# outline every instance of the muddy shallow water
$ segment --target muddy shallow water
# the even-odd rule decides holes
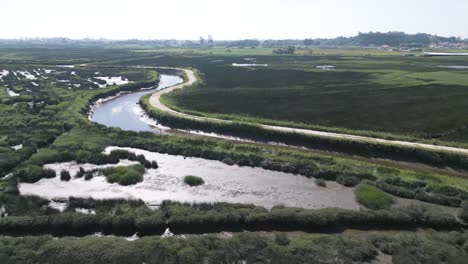
[[[33,184],[21,183],[20,188],[20,193],[38,195],[49,199],[72,196],[77,197],[110,198],[139,198],[153,205],[159,204],[164,200],[169,200],[185,202],[223,202],[253,204],[270,208],[276,205],[282,205],[294,207],[313,208],[337,207],[351,209],[360,209],[354,198],[354,189],[341,186],[335,182],[327,182],[327,188],[318,187],[313,180],[299,175],[270,171],[260,168],[230,166],[218,161],[207,160],[198,158],[186,158],[179,156],[151,152],[138,149],[129,148],[107,147],[106,152],[116,149],[124,149],[139,154],[143,154],[149,160],[156,160],[160,166],[157,170],[151,169],[147,170],[144,176],[144,181],[132,186],[123,186],[107,183],[104,177],[100,176],[88,181],[81,179],[73,179],[68,182],[60,181],[59,177],[51,179],[45,179]],[[73,176],[80,166],[86,169],[92,169],[93,165],[80,165],[73,162],[65,163],[49,164],[45,166],[59,172],[63,169],[68,169]],[[203,178],[206,184],[196,187],[190,187],[184,184],[183,179],[185,175],[195,175]],[[129,165],[133,162],[123,161],[120,165]]]

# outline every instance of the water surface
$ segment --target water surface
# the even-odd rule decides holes
[[[303,176],[280,172],[266,170],[262,168],[242,167],[236,165],[232,166],[217,161],[151,152],[139,149],[131,148],[107,147],[106,154],[115,149],[124,149],[128,151],[143,155],[149,160],[156,160],[159,165],[159,169],[148,169],[145,174],[143,182],[130,186],[123,186],[107,183],[103,176],[95,177],[89,181],[82,179],[73,179],[68,182],[61,181],[58,177],[50,179],[43,179],[33,184],[21,183],[19,191],[23,194],[31,194],[50,199],[73,196],[74,197],[92,197],[96,199],[113,198],[136,198],[141,199],[152,205],[156,205],[165,200],[195,203],[206,202],[220,202],[252,204],[269,208],[278,205],[316,209],[320,208],[335,207],[358,210],[359,206],[355,200],[354,189],[342,186],[335,182],[327,182],[327,187],[320,187],[316,185],[314,180]],[[87,170],[109,166],[85,164],[81,165],[73,162],[50,164],[44,166],[59,172],[66,168],[73,176],[81,166]],[[185,184],[183,178],[187,175],[195,175],[203,178],[206,184],[196,187],[191,187]],[[123,161],[119,165],[131,165],[135,162]]]
[[[157,90],[166,88],[183,82],[183,79],[178,76],[172,75],[166,75],[162,74],[160,77],[160,81],[158,87],[154,89],[150,89],[121,95],[101,103],[96,107],[91,115],[91,120],[106,126],[113,127],[117,127],[123,130],[159,132],[159,129],[149,124],[143,120],[144,112],[138,103],[142,96],[148,94],[153,93]]]

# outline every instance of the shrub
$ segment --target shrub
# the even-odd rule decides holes
[[[202,178],[195,176],[189,175],[184,177],[184,182],[188,185],[193,187],[194,186],[198,186],[204,184],[204,180]]]
[[[145,160],[143,164],[143,166],[147,169],[151,169],[152,167],[152,165],[150,161]]]
[[[92,179],[93,177],[93,171],[86,171],[85,174],[84,179],[87,181]]]
[[[61,171],[60,175],[60,179],[63,181],[69,181],[71,178],[70,173],[68,171],[62,170],[64,171]]]
[[[358,202],[368,208],[375,210],[379,210],[386,209],[390,208],[394,201],[392,197],[386,193],[374,186],[366,184],[360,184],[356,190],[356,197]]]
[[[80,166],[79,170],[75,176],[75,178],[82,178],[85,174],[85,170],[81,167]]]
[[[234,165],[235,163],[231,158],[227,157],[227,158],[222,159],[222,162],[228,165]]]
[[[327,185],[325,180],[323,179],[316,179],[315,181],[316,185],[322,187],[326,187]]]
[[[121,166],[108,168],[101,170],[106,177],[109,183],[117,183],[124,186],[136,184],[137,183],[143,181],[143,176],[145,169],[143,165],[139,164],[131,166]]]
[[[359,184],[360,183],[360,179],[354,176],[340,175],[339,175],[336,180],[336,181],[344,186],[349,187],[353,187]]]
[[[144,155],[141,154],[136,156],[136,160],[142,164],[144,164],[146,160],[146,159]]]

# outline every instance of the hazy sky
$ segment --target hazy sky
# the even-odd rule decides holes
[[[273,38],[308,38],[349,36],[368,31],[404,31],[410,33],[424,32],[446,36],[460,36],[468,39],[468,0],[288,0],[155,0],[0,0],[0,38],[41,37],[98,38],[127,39],[131,38],[148,39],[193,39],[210,34],[216,39]]]

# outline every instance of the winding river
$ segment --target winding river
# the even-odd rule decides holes
[[[102,102],[95,106],[90,118],[93,121],[109,127],[117,127],[123,130],[140,131],[146,131],[159,133],[161,130],[150,120],[145,117],[143,109],[138,104],[140,98],[144,95],[152,93],[158,90],[166,88],[183,82],[183,79],[178,76],[161,74],[158,88],[142,90],[137,92],[127,93]]]

